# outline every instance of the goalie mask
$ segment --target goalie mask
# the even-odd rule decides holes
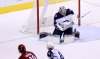
[[[59,9],[59,13],[63,15],[66,15],[66,8],[63,6],[62,5]]]

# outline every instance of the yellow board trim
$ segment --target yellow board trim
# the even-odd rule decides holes
[[[33,1],[31,2],[27,2],[14,5],[4,7],[0,7],[0,14],[2,14],[12,12],[23,10],[32,8],[32,6],[33,8],[35,3]],[[57,3],[64,2],[64,0],[49,0],[48,2],[49,4],[53,4]],[[46,0],[40,0],[40,6],[43,6],[45,2],[44,1]],[[69,0],[67,0],[67,1],[68,1]]]
[[[27,9],[32,8],[32,4],[34,3],[30,2],[26,2],[28,3],[23,3],[10,6],[5,7],[1,7],[0,10],[0,14],[4,14],[5,13],[17,11]]]

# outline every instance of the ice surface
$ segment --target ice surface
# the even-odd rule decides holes
[[[27,10],[5,14],[0,15],[0,58],[3,59],[18,59],[18,58],[20,55],[17,49],[18,45],[23,43],[26,46],[27,50],[31,51],[35,53],[37,55],[38,59],[47,59],[46,52],[47,52],[46,45],[48,41],[55,42],[53,43],[59,42],[59,37],[51,37],[49,36],[43,39],[39,40],[38,37],[38,36],[33,37],[35,36],[26,33],[22,33],[23,30],[24,32],[23,27],[25,25],[27,25],[27,22],[29,18],[32,11],[32,9],[28,9],[30,10]],[[85,3],[84,6],[81,7],[85,7],[82,10],[86,9],[86,7],[89,9],[85,12],[82,12],[82,15],[87,12],[90,11],[90,14],[89,14],[83,18],[82,18],[81,22],[82,20],[82,26],[78,27],[76,26],[78,30],[79,30],[81,35],[80,36],[80,40],[70,43],[66,44],[59,44],[61,45],[55,44],[55,48],[56,48],[62,52],[62,53],[65,57],[65,59],[100,59],[100,30],[100,24],[99,9],[100,9],[99,7],[91,8],[91,6],[87,6],[86,5]],[[44,30],[43,28],[41,29],[51,33],[53,32],[54,28],[53,26],[49,26],[51,27],[46,27]],[[33,31],[37,30],[34,27]],[[99,2],[95,0],[95,3]],[[67,38],[64,39],[67,41]],[[95,17],[94,15],[95,13]]]

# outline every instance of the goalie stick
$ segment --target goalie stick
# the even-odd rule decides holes
[[[79,18],[84,18],[85,17],[93,11],[89,11],[87,12],[83,15]]]

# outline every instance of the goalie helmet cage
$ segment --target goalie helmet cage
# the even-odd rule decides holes
[[[37,34],[41,33],[40,32],[40,19],[39,12],[40,14],[39,9],[40,8],[39,3],[41,1],[37,0],[36,0],[36,4],[37,14]],[[81,13],[79,12],[81,12],[80,5],[81,5],[80,0],[76,1],[78,2],[77,6],[79,7],[77,7],[78,11],[77,9],[78,15],[77,14],[78,22],[79,27],[81,24],[81,18],[80,17]]]

